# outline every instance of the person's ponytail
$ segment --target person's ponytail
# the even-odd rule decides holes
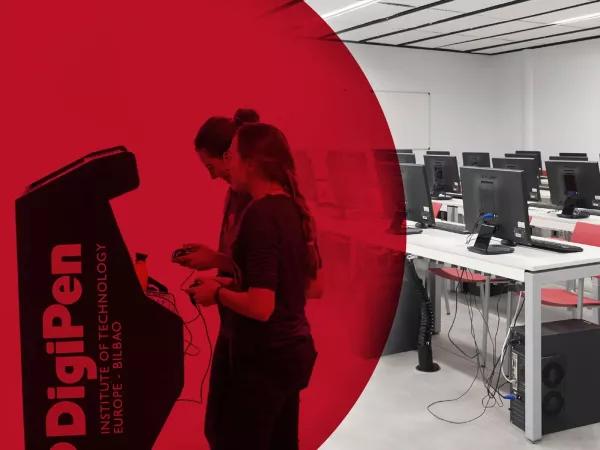
[[[320,259],[316,245],[316,224],[314,218],[305,198],[299,188],[298,180],[294,170],[286,169],[287,183],[286,190],[296,204],[301,216],[304,234],[308,249],[307,271],[308,281],[316,279],[320,264]]]

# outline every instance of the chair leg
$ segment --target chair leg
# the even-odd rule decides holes
[[[485,367],[487,358],[488,335],[489,327],[489,310],[490,288],[490,276],[486,276],[486,280],[483,289],[484,289],[482,302],[483,316],[484,321],[483,328],[482,351],[483,355],[482,366]]]

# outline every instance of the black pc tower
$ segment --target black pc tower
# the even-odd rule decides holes
[[[529,201],[534,201],[538,202],[541,200],[540,195],[540,174],[538,165],[534,158],[492,158],[493,168],[520,170],[524,171],[525,183],[525,188],[528,195],[527,197]]]
[[[511,154],[507,154],[504,156],[509,157],[533,157],[536,161],[538,164],[539,169],[541,174],[543,170],[542,160],[542,156],[540,151],[528,150],[518,150]]]
[[[490,167],[490,153],[468,152],[463,152],[462,156],[463,160],[463,166],[486,167]]]
[[[589,215],[585,213],[575,211],[576,208],[600,209],[600,171],[597,162],[571,161],[548,161],[546,164],[552,204],[562,206],[564,210],[557,216],[565,218],[579,219],[589,217]]]
[[[554,322],[542,323],[542,434],[544,435],[600,422],[600,409],[597,402],[600,397],[600,353],[596,351],[600,346],[600,327],[587,321],[571,319]],[[511,391],[517,399],[511,401],[510,412],[510,422],[525,431],[525,400],[527,396],[527,389],[525,383],[525,344],[527,337],[523,325],[512,330],[512,352],[510,360],[510,379],[513,380]]]
[[[460,180],[458,166],[456,157],[444,155],[431,155],[425,154],[424,158],[427,180],[430,191],[432,197],[436,197],[442,199],[447,199],[446,193],[458,193],[461,191],[460,186]]]
[[[463,199],[465,223],[467,229],[473,233],[478,233],[475,245],[468,247],[469,251],[482,254],[504,254],[514,252],[513,246],[517,244],[531,245],[531,233],[527,205],[527,196],[525,190],[525,179],[523,171],[515,170],[466,167],[461,167],[461,177],[463,184]],[[491,237],[502,239],[502,245],[490,245]]]

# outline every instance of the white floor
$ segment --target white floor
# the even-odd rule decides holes
[[[427,410],[428,405],[436,401],[456,398],[465,392],[473,380],[476,370],[475,364],[460,354],[448,339],[448,331],[453,320],[456,304],[454,295],[451,303],[452,314],[443,316],[442,333],[434,338],[434,358],[442,367],[441,371],[431,374],[416,372],[417,354],[413,352],[383,357],[372,379],[358,402],[339,428],[321,448],[325,450],[404,450],[472,449],[479,448],[488,450],[553,449],[586,450],[600,448],[600,424],[545,436],[542,442],[535,445],[526,441],[523,432],[509,422],[508,401],[501,407],[489,408],[482,417],[468,424],[457,425],[446,423],[433,417]],[[450,421],[464,421],[479,416],[483,410],[481,401],[486,392],[479,378],[469,394],[458,401],[436,405],[431,409],[438,415]],[[471,335],[468,311],[464,298],[459,298],[458,315],[451,337],[465,352],[472,355],[475,347]],[[571,317],[566,311],[544,308],[543,315],[544,321],[558,320]],[[497,297],[492,300],[490,307],[492,316],[490,324],[494,331],[497,323]],[[501,317],[497,343],[499,354],[504,336],[505,319]],[[475,320],[476,336],[480,341],[482,323],[481,316],[476,311],[479,321]],[[502,299],[500,303],[502,317],[505,303]],[[490,344],[489,352],[490,358],[492,349]]]

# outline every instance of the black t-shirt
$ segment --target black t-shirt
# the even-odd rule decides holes
[[[292,341],[298,337],[310,335],[310,328],[305,312],[306,298],[305,294],[308,251],[298,207],[292,199],[284,195],[270,195],[252,203],[244,214],[237,239],[232,247],[233,259],[240,269],[242,276],[242,291],[246,291],[250,288],[265,288],[275,292],[275,309],[267,323],[248,318],[231,311],[232,323],[232,333],[234,341],[242,345],[278,346]]]
[[[219,241],[219,247],[218,251],[231,256],[231,247],[236,238],[244,212],[252,200],[252,197],[248,194],[236,191],[230,188],[228,192],[225,204],[224,214]],[[220,333],[224,336],[230,337],[231,333],[231,319],[229,315],[230,310],[223,307],[219,307],[221,322]],[[234,274],[219,271],[218,276],[234,278]]]

